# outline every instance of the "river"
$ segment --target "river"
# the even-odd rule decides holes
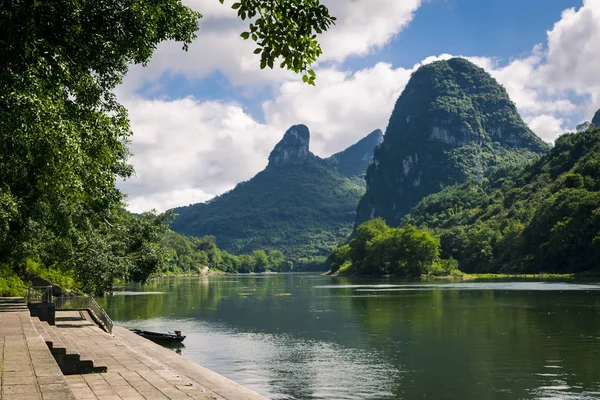
[[[148,285],[123,288],[112,296],[98,300],[116,322],[126,327],[160,331],[182,330],[187,337],[182,348],[172,350],[269,398],[283,399],[600,399],[600,283],[528,282],[486,282],[430,283],[333,277],[305,274],[272,274],[171,278],[152,282]]]

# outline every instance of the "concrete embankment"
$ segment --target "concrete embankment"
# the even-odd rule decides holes
[[[35,329],[26,307],[9,307],[2,306],[0,310],[0,383],[1,389],[0,400],[72,400],[76,399],[58,365],[45,342]]]
[[[169,350],[138,336],[122,327],[114,326],[112,335],[107,334],[96,325],[86,311],[62,311],[56,313],[56,326],[51,327],[30,316],[28,312],[20,311],[0,314],[0,344],[3,350],[1,358],[3,369],[0,374],[2,389],[1,400],[19,400],[38,399],[42,400],[141,399],[233,399],[264,400],[264,397]],[[65,363],[64,356],[76,354],[76,361]],[[96,373],[78,373],[87,371],[107,371]]]

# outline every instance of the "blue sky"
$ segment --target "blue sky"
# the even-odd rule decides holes
[[[423,4],[416,13],[410,25],[392,42],[380,52],[370,57],[388,61],[395,65],[408,66],[416,63],[430,55],[444,53],[485,56],[507,59],[528,51],[536,44],[544,41],[547,32],[559,18],[562,10],[580,5],[582,1],[565,0],[433,0]]]
[[[238,37],[245,27],[228,8],[213,0],[185,0],[187,4],[205,14],[198,37],[185,54],[178,43],[166,43],[159,47],[147,68],[133,67],[118,95],[129,110],[134,132],[132,148],[137,176],[120,186],[130,195],[130,208],[136,211],[152,208],[162,209],[206,200],[253,176],[265,166],[269,152],[290,125],[304,122],[311,129],[311,150],[322,157],[341,150],[375,129],[385,129],[393,105],[413,71],[424,63],[452,56],[464,56],[484,68],[506,87],[524,119],[539,136],[549,142],[591,115],[600,105],[600,79],[596,71],[600,61],[600,0],[322,0],[338,18],[338,23],[321,38],[324,53],[315,68],[318,76],[316,89],[303,84],[297,76],[281,70],[259,70],[258,61],[252,54],[254,46]]]
[[[496,58],[502,63],[506,63],[512,58],[530,51],[537,44],[545,40],[547,30],[551,29],[564,9],[580,6],[582,1],[567,0],[430,0],[421,5],[410,24],[394,39],[381,48],[366,56],[353,56],[343,62],[340,67],[350,70],[359,70],[379,62],[387,62],[396,67],[409,68],[429,56],[446,53],[456,55],[473,55]],[[144,86],[137,92],[149,98],[167,96],[171,98],[179,98],[191,95],[201,100],[238,101],[260,122],[264,122],[264,116],[258,105],[270,96],[269,88],[253,88],[249,94],[247,88],[234,86],[222,73],[216,71],[202,79],[190,80],[182,74],[165,73],[158,79],[164,90],[156,91],[149,90],[156,82]]]

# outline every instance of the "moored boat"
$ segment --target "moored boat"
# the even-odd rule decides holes
[[[131,329],[131,331],[145,338],[155,342],[169,343],[181,343],[187,336],[182,335],[180,330],[177,330],[172,333],[163,333],[153,332],[136,329]]]

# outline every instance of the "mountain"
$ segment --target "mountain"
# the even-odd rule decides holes
[[[569,273],[587,271],[600,272],[600,128],[593,126],[586,131],[559,136],[550,152],[535,162],[523,167],[500,168],[494,167],[485,181],[474,180],[446,188],[442,191],[424,198],[402,222],[427,227],[440,237],[443,257],[452,257],[458,261],[460,269],[466,272],[547,273]]]
[[[351,170],[352,165],[365,165],[378,140],[377,134],[373,133],[347,150],[334,156],[337,163],[319,158],[309,151],[310,135],[308,128],[303,125],[295,125],[290,128],[270,154],[268,166],[248,181],[240,183],[232,190],[207,202],[174,209],[178,215],[173,222],[171,228],[178,233],[194,236],[214,235],[219,247],[234,254],[249,253],[257,249],[269,250],[278,249],[295,262],[324,257],[338,244],[350,234],[356,217],[356,207],[365,190],[339,171],[343,171],[351,176],[359,170]],[[356,160],[351,159],[356,153]]]
[[[375,151],[373,163],[369,166],[366,174],[367,190],[357,209],[357,224],[376,217],[381,217],[392,226],[397,226],[402,218],[425,196],[438,191],[444,187],[471,178],[482,179],[489,166],[501,164],[520,164],[534,160],[548,151],[549,146],[534,134],[522,120],[504,88],[486,72],[465,59],[456,58],[427,64],[416,70],[395,105],[382,143]]]
[[[598,110],[595,114],[591,122],[597,127],[600,127],[600,110]]]
[[[356,183],[364,186],[364,178],[368,164],[372,161],[375,148],[383,142],[383,134],[381,130],[377,129],[365,137],[343,151],[334,154],[326,159],[343,175],[355,181]]]

